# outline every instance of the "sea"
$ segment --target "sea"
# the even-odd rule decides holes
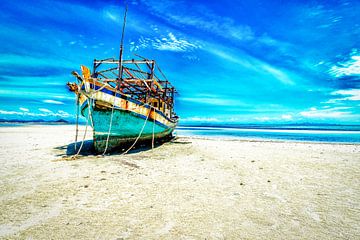
[[[218,138],[251,140],[270,141],[284,141],[307,142],[319,142],[342,143],[360,144],[360,125],[261,125],[255,124],[257,125],[213,126],[178,126],[175,132],[176,136],[184,136]]]
[[[240,125],[213,125],[209,126],[205,125],[199,126],[187,126],[181,125],[177,127],[174,133],[177,136],[184,136],[212,138],[238,139],[243,140],[274,141],[316,142],[343,143],[360,144],[360,125],[342,125],[320,124],[307,124],[302,125],[296,124],[288,125],[278,124],[280,125],[260,124],[242,124]],[[1,122],[0,127],[12,127],[28,125],[62,125],[65,123],[59,122],[39,122],[27,123]]]

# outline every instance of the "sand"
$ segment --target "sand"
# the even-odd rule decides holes
[[[89,151],[89,141],[85,145],[85,154],[91,154],[72,161],[65,160],[73,147],[75,126],[71,125],[0,127],[0,238],[7,239],[360,239],[360,145],[226,140],[179,137],[173,141],[158,146],[152,150],[135,151],[127,155],[114,154],[106,157],[95,157]],[[86,139],[91,139],[90,133]]]

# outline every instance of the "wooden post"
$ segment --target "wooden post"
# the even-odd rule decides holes
[[[123,44],[124,36],[126,21],[127,9],[128,9],[126,4],[126,8],[125,10],[123,26],[122,31],[121,41],[120,45],[119,60],[119,77],[117,89],[120,90],[121,90],[122,78],[123,69],[122,66],[123,48]]]

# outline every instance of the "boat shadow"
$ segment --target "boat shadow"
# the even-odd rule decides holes
[[[102,154],[95,151],[93,140],[85,140],[82,145],[82,141],[74,142],[67,145],[60,146],[53,149],[61,152],[55,156],[62,157],[70,157],[75,155],[82,156],[101,156]],[[136,143],[134,147],[125,154],[129,155],[141,152],[152,150],[152,146],[151,141],[147,141],[143,142]],[[116,148],[105,154],[105,155],[109,155],[114,156],[123,154],[130,148],[132,144],[124,144],[122,147]],[[160,146],[169,141],[157,140],[154,144],[154,149]],[[172,141],[172,139],[169,140]]]

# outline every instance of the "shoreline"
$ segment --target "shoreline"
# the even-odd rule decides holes
[[[219,136],[213,136],[215,137],[207,136],[196,136],[180,135],[179,138],[185,138],[183,139],[190,138],[188,139],[210,140],[229,141],[250,142],[259,142],[280,143],[289,143],[318,144],[342,145],[356,145],[354,146],[360,145],[360,142],[332,142],[312,141],[290,140],[275,139],[271,139],[259,138],[258,139],[254,138],[243,138],[237,137],[239,138],[233,137],[235,138],[228,137],[230,138]]]
[[[250,137],[217,135],[212,135],[204,136],[206,135],[178,134],[179,129],[175,129],[175,137],[187,138],[202,139],[216,140],[233,141],[266,142],[285,142],[294,143],[317,144],[331,144],[354,145],[360,145],[360,139],[358,142],[344,141],[331,141],[309,140],[280,139],[261,137]],[[8,123],[4,124],[0,122],[0,128],[13,127],[23,127],[50,126],[73,126],[75,130],[75,124],[71,123],[64,124],[62,123],[38,123]],[[336,134],[360,134],[360,131],[351,131],[325,130],[321,131],[317,130],[294,130],[299,133],[305,133],[310,132],[315,135],[317,132],[326,133],[331,133],[336,132]],[[256,132],[284,132],[284,133],[293,131],[293,130],[265,129],[238,129],[235,131],[246,131],[248,130]],[[234,130],[234,128],[223,128],[217,127],[214,129],[219,129]],[[87,126],[85,124],[79,124],[79,128]]]

